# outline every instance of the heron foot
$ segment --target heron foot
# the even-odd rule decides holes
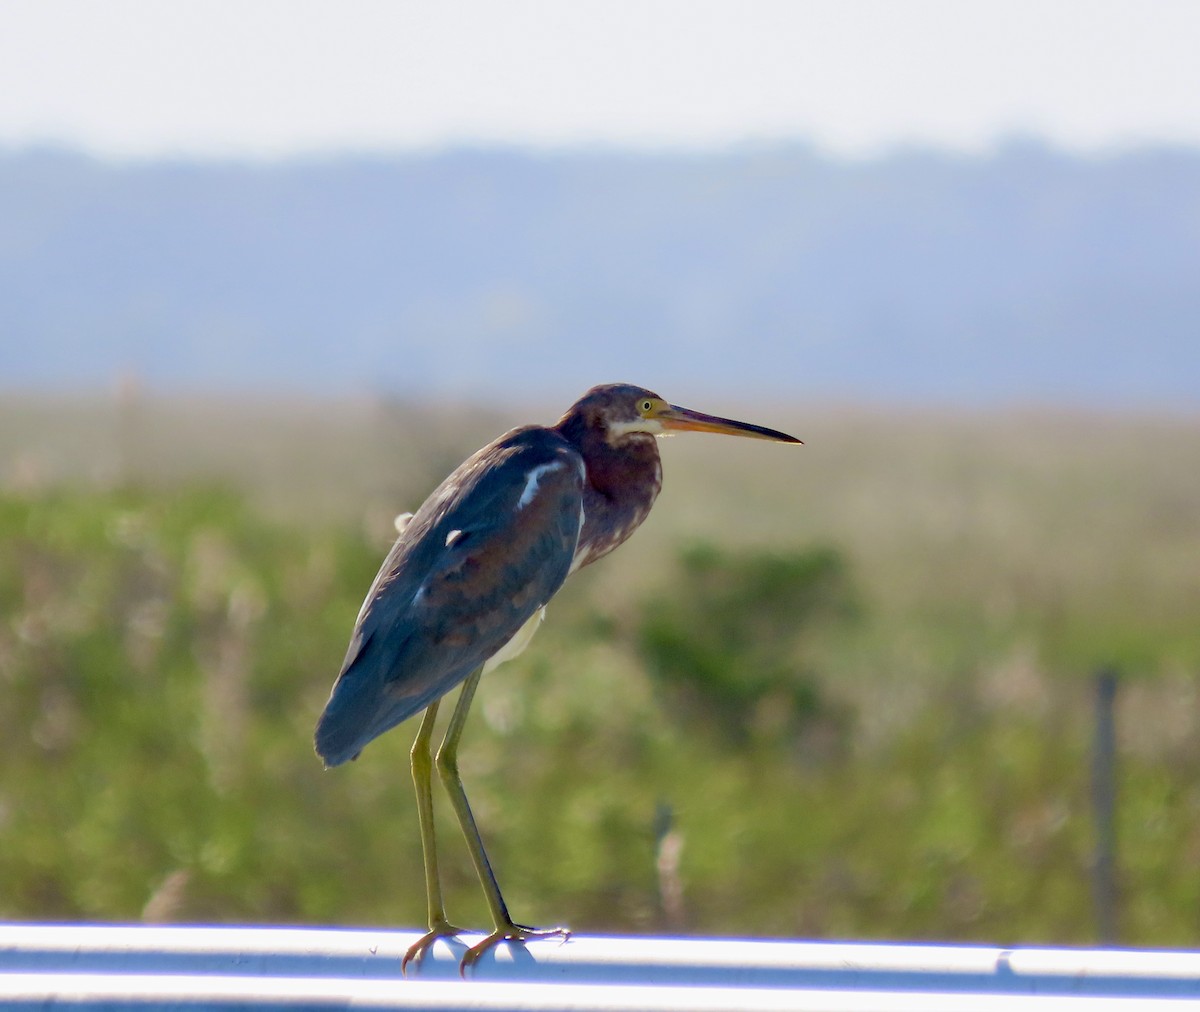
[[[444,920],[440,920],[432,923],[429,930],[408,949],[402,960],[401,968],[403,976],[407,974],[407,968],[410,963],[415,962],[419,964],[425,953],[437,939],[445,937],[452,937],[462,933],[462,929]]]
[[[571,933],[569,929],[562,927],[543,929],[517,924],[511,921],[499,927],[481,941],[467,950],[460,963],[460,975],[465,977],[467,968],[474,965],[479,958],[502,941],[522,942],[529,939],[559,937],[566,941]]]

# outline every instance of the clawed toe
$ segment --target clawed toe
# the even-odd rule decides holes
[[[498,928],[478,943],[468,948],[460,963],[460,975],[465,976],[467,968],[474,965],[479,958],[502,941],[522,942],[531,939],[561,937],[564,941],[570,937],[570,930],[562,927],[543,929],[512,923]]]
[[[419,964],[425,953],[433,944],[439,938],[455,936],[462,933],[462,929],[447,922],[443,922],[432,926],[429,931],[410,947],[403,958],[401,966],[402,974],[406,975],[409,964],[415,962]]]

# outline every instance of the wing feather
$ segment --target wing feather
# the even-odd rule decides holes
[[[551,430],[531,427],[514,431],[475,454],[440,485],[401,531],[364,601],[340,674],[316,729],[316,748],[328,766],[354,758],[370,740],[428,706],[500,650],[557,591],[569,572],[582,522],[583,468],[578,453]]]

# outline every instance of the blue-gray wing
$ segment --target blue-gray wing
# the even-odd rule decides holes
[[[581,458],[570,444],[546,428],[518,429],[475,454],[440,485],[405,526],[375,580],[360,613],[343,666],[316,730],[316,750],[329,767],[354,758],[368,742],[441,697],[502,648],[559,588],[569,572],[581,528],[584,472]]]

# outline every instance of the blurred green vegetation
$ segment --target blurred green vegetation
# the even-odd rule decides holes
[[[680,553],[679,571],[670,588],[645,603],[637,626],[636,645],[648,671],[668,692],[672,717],[689,725],[702,722],[720,731],[730,743],[743,746],[755,739],[769,739],[777,745],[799,742],[814,723],[833,716],[833,706],[821,695],[818,675],[806,666],[803,649],[810,627],[851,610],[845,561],[831,548],[788,553],[764,551],[732,554],[707,543],[692,545]]]
[[[753,484],[766,456],[721,456],[722,483],[705,499],[717,465],[690,462],[681,440],[663,451],[678,497],[621,552],[569,580],[530,651],[484,680],[463,745],[462,773],[511,908],[527,923],[568,923],[577,930],[1070,943],[1096,939],[1089,878],[1093,841],[1088,785],[1092,666],[1110,660],[1122,665],[1119,827],[1122,942],[1196,946],[1200,930],[1200,717],[1197,695],[1200,494],[1184,460],[1152,461],[1158,484],[1105,484],[1076,458],[1078,505],[1041,504],[1048,542],[983,478],[973,454],[942,448],[955,482],[908,478],[872,513],[851,470],[826,502],[780,491],[802,481],[795,465],[767,491]],[[185,474],[24,483],[11,463],[0,505],[0,710],[0,917],[420,925],[425,910],[420,851],[406,756],[415,723],[375,741],[356,764],[323,772],[310,740],[359,606],[386,548],[388,512],[411,507],[462,453],[448,436],[402,485],[368,494],[367,519],[321,509],[302,519],[303,492],[274,509],[252,480],[197,483]],[[481,927],[487,914],[446,805],[441,808],[442,865],[451,917]],[[857,462],[887,487],[895,462],[865,454]],[[1060,480],[1056,468],[1023,457],[1021,468]],[[1144,514],[1148,532],[1133,546],[1124,538]],[[765,504],[753,523],[743,523],[749,501]],[[1026,474],[1030,500],[1047,490]],[[1004,530],[993,543],[971,533]]]

